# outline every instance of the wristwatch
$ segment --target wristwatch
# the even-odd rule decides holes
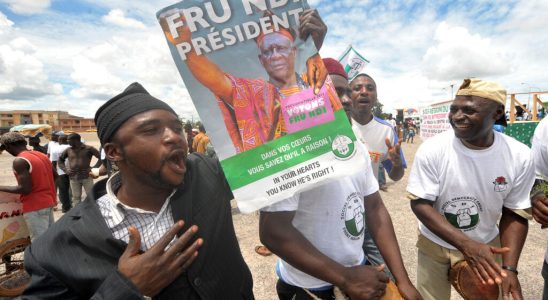
[[[516,274],[517,276],[519,273],[516,267],[505,265],[504,266],[503,264],[502,269],[510,271]]]

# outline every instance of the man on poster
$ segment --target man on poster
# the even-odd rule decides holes
[[[269,80],[240,78],[226,73],[216,64],[204,55],[198,55],[194,48],[187,52],[185,62],[190,71],[197,80],[211,91],[215,96],[222,113],[228,133],[238,153],[251,149],[287,134],[286,124],[282,115],[281,104],[282,99],[309,87],[313,88],[317,94],[326,81],[327,73],[318,54],[308,57],[306,74],[299,75],[295,71],[296,48],[294,45],[296,34],[291,28],[280,27],[279,30],[265,34],[261,32],[255,41],[259,50],[258,59],[269,76]],[[306,10],[299,16],[299,35],[303,40],[311,36],[317,49],[321,48],[327,29],[316,10]],[[177,27],[178,38],[174,38],[171,32],[170,25],[164,16],[160,16],[160,22],[167,38],[173,45],[190,42],[192,34],[187,25]],[[334,112],[341,108],[335,96],[336,92],[328,87],[329,100]],[[265,16],[271,17],[270,11]],[[185,21],[181,15],[181,22]]]
[[[523,299],[518,278],[518,260],[527,235],[528,225],[524,210],[531,208],[529,195],[535,176],[532,155],[528,147],[512,138],[494,131],[491,126],[504,114],[506,91],[499,84],[478,79],[465,79],[450,107],[448,118],[453,129],[430,138],[421,145],[416,154],[407,189],[411,202],[411,207],[419,222],[417,287],[425,299],[441,300],[450,298],[451,285],[448,277],[449,269],[464,259],[476,275],[480,285],[500,285],[503,297],[507,300],[511,292],[513,299]],[[498,294],[497,286],[484,288]],[[494,254],[501,254],[502,258],[496,258]]]

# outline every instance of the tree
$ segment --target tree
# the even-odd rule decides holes
[[[377,101],[373,107],[372,111],[373,115],[377,117],[382,119],[386,119],[388,115],[389,114],[384,113],[383,110],[383,104],[379,101]]]
[[[193,127],[192,122],[191,124],[190,120],[187,120],[185,124],[184,125],[184,129],[187,131],[191,131]]]

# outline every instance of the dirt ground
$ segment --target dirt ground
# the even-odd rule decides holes
[[[408,168],[403,179],[397,182],[388,181],[388,192],[380,192],[385,204],[391,215],[405,265],[412,281],[416,281],[416,249],[415,245],[417,234],[417,220],[410,209],[408,201],[405,197],[405,190],[407,182],[407,177],[412,164],[414,155],[420,143],[420,138],[416,137],[414,144],[403,144],[404,153],[408,164]],[[276,279],[275,268],[276,256],[264,257],[260,256],[254,252],[254,246],[259,245],[258,226],[258,213],[246,215],[237,213],[235,208],[234,221],[237,235],[243,255],[252,272],[254,281],[254,291],[256,299],[260,300],[267,299],[276,299],[275,286]],[[546,243],[548,236],[545,231],[541,231],[538,223],[531,220],[527,240],[520,261],[519,268],[520,272],[519,277],[523,288],[524,299],[541,299],[543,281],[540,273],[546,248]],[[0,185],[14,184],[15,182],[11,168],[12,156],[5,152],[0,157]],[[99,143],[95,133],[83,133],[82,136],[88,144],[97,147]],[[451,299],[461,299],[454,291]],[[57,211],[56,218],[60,217],[61,213]]]

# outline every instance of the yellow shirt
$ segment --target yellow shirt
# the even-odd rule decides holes
[[[209,142],[209,138],[205,133],[199,132],[194,138],[192,148],[197,152],[203,154],[205,153],[206,147]]]

